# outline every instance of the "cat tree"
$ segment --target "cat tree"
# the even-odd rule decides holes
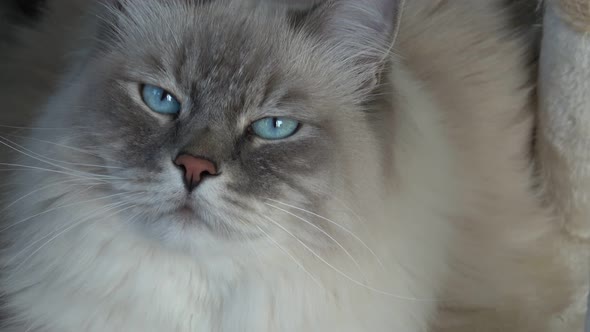
[[[589,251],[590,237],[590,0],[549,0],[546,5],[540,66],[539,91],[540,109],[538,139],[538,150],[541,162],[541,169],[548,179],[547,192],[557,204],[559,215],[564,215],[564,228],[573,241],[579,244],[579,250]],[[579,310],[586,310],[585,303],[580,303]],[[590,332],[590,323],[585,330]]]

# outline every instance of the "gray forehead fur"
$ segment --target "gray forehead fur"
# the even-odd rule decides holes
[[[183,138],[198,141],[202,149],[190,152],[222,158],[227,156],[231,151],[205,145],[235,146],[235,141],[245,128],[236,126],[242,116],[249,122],[265,116],[288,115],[309,124],[326,124],[331,116],[347,116],[333,112],[362,104],[375,76],[378,66],[375,55],[387,44],[380,44],[385,38],[375,37],[367,38],[363,33],[363,29],[379,36],[374,17],[379,3],[393,3],[393,0],[371,0],[375,6],[359,6],[350,0],[332,1],[302,19],[304,23],[296,28],[286,11],[257,2],[222,0],[204,2],[200,1],[123,0],[120,6],[108,7],[102,29],[108,31],[101,50],[98,73],[108,76],[106,85],[98,90],[107,90],[107,99],[115,100],[118,104],[102,106],[111,110],[122,104],[128,109],[138,108],[130,98],[111,86],[125,82],[144,83],[160,86],[175,94],[186,107],[174,137],[181,149],[192,142],[177,142]],[[146,116],[143,112],[131,119],[133,112],[115,111],[113,118],[128,117],[123,120],[132,125],[145,120]],[[140,133],[126,133],[128,137],[139,137],[138,141],[144,142],[157,135],[145,126]],[[343,27],[345,23],[357,28],[359,33]],[[122,122],[117,127],[126,128]],[[140,149],[140,143],[132,147]]]
[[[108,47],[117,49],[127,58],[147,61],[150,69],[159,68],[169,75],[173,72],[184,78],[185,85],[187,76],[195,77],[198,69],[207,69],[211,75],[209,82],[229,83],[221,70],[230,69],[236,79],[240,74],[249,75],[245,70],[248,66],[258,65],[256,75],[263,74],[262,63],[268,69],[279,68],[294,79],[304,75],[314,75],[317,86],[310,87],[310,91],[317,92],[332,88],[328,95],[343,98],[348,96],[361,97],[353,93],[376,73],[376,58],[384,58],[390,47],[398,0],[370,0],[360,4],[353,0],[324,1],[310,14],[303,17],[302,28],[294,29],[287,13],[290,8],[278,5],[267,6],[275,1],[253,1],[221,0],[213,1],[179,0],[166,1],[157,0],[122,0],[122,8],[111,8],[107,24],[111,29],[113,38],[107,41]],[[235,88],[235,84],[222,87]],[[147,77],[152,73],[140,73]],[[291,6],[300,2],[294,1]]]

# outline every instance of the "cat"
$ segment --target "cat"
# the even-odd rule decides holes
[[[198,0],[49,0],[43,20],[35,27],[20,31],[19,43],[2,55],[5,64],[0,79],[3,113],[36,118],[28,127],[1,135],[0,143],[13,154],[2,166],[11,170],[1,214],[3,243],[0,286],[4,295],[5,331],[377,331],[573,331],[583,321],[575,306],[585,268],[579,259],[562,260],[570,246],[536,188],[530,152],[534,117],[529,42],[513,29],[504,0],[412,0],[338,0],[272,4],[267,1]]]

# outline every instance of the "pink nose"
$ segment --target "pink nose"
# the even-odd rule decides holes
[[[176,159],[174,163],[178,166],[184,170],[184,181],[187,189],[191,191],[198,186],[204,176],[209,175],[216,175],[217,171],[214,163],[208,160],[201,158],[195,157],[191,155],[185,154],[180,154]]]

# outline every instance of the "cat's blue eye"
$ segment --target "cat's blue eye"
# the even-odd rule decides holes
[[[147,84],[142,86],[142,94],[143,100],[148,107],[153,111],[157,113],[169,115],[175,115],[179,113],[181,109],[181,105],[179,101],[171,94],[165,90],[159,87]]]
[[[267,117],[269,118],[264,118],[255,122],[251,124],[252,131],[258,136],[264,139],[271,140],[278,140],[287,138],[291,136],[296,132],[300,125],[298,121],[287,118],[279,117]]]

